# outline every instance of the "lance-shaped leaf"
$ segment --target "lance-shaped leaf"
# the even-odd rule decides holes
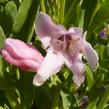
[[[6,36],[7,36],[11,33],[12,29],[12,27],[14,20],[15,17],[17,12],[17,8],[16,4],[12,1],[9,1],[5,6],[3,10],[1,21],[2,22],[0,22],[2,27],[5,32]]]
[[[28,42],[31,40],[34,30],[33,25],[34,27],[34,21],[36,16],[38,5],[38,0],[23,0],[23,1],[20,6],[14,22],[13,27],[13,33],[15,37],[23,40],[26,41],[28,40]],[[28,35],[28,39],[27,38]]]
[[[104,23],[108,23],[109,21],[109,10],[108,12],[109,8],[109,0],[103,0],[101,5],[98,11],[94,17],[94,18],[89,28],[91,30],[95,32],[96,30],[97,33],[100,32],[101,28],[102,29],[104,25]]]
[[[4,32],[1,26],[0,27],[0,48],[2,48],[4,44],[5,36]]]

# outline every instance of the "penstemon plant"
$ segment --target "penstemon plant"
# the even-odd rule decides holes
[[[0,109],[108,109],[109,107],[109,0],[94,0],[96,1],[88,0],[0,0]]]

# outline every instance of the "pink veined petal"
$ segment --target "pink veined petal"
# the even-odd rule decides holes
[[[26,58],[35,59],[35,57],[38,57],[42,55],[34,48],[33,48],[30,46],[19,40],[15,39],[8,38],[7,40],[6,38],[5,44],[5,48],[8,52],[9,51],[10,54],[15,58]]]
[[[68,32],[70,33],[82,35],[83,31],[83,29],[79,27],[73,27],[69,28]]]
[[[73,40],[77,40],[81,37],[83,33],[83,29],[79,27],[72,27],[68,30],[68,34],[71,34]]]
[[[69,57],[67,57],[65,61],[66,65],[70,68],[73,73],[73,79],[75,83],[78,87],[83,83],[85,78],[84,73],[85,69],[84,68],[84,63],[82,61],[82,54],[78,54],[72,57],[67,58]]]
[[[72,66],[71,68],[74,73],[74,78],[73,78],[75,83],[76,83],[78,87],[84,82],[85,77],[84,73],[85,69],[84,63],[82,61],[82,56],[78,56],[75,60],[75,61]]]
[[[51,43],[52,48],[53,46],[54,51],[59,52],[61,52],[65,50],[67,45],[66,38],[66,36],[64,35],[58,38],[59,39],[54,38]]]
[[[51,37],[53,38],[58,37],[65,33],[66,32],[65,28],[61,25],[57,25],[53,23],[50,17],[51,16],[49,16],[46,14],[41,12],[37,14],[35,22],[35,30],[37,35],[41,37],[40,38],[42,42],[44,48],[46,48],[50,45]]]
[[[58,35],[63,34],[64,31],[65,33],[65,28],[62,26],[54,24],[51,19],[50,16],[49,16],[46,14],[41,12],[37,14],[35,22],[35,30],[38,36],[39,34],[40,37],[51,36],[49,37],[60,36]]]
[[[93,49],[90,43],[86,42],[83,53],[84,53],[85,56],[89,64],[92,69],[92,70],[96,70],[96,69],[98,66],[98,60],[99,60],[97,52]]]
[[[60,54],[56,54],[50,49],[49,49],[45,58],[38,70],[38,71],[33,80],[33,84],[37,86],[39,86],[43,84],[50,76],[55,74],[60,71],[61,68],[64,63],[63,56]]]
[[[68,34],[70,34],[72,39],[76,41],[77,40],[81,39],[85,40],[86,38],[87,31],[86,30],[83,34],[83,29],[79,27],[72,27],[68,30]]]

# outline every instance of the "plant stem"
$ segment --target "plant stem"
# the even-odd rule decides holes
[[[103,96],[99,104],[98,103],[98,108],[96,109],[104,109],[105,105],[107,102],[109,98],[109,86],[108,86],[105,91]]]
[[[29,31],[28,37],[29,35],[27,42],[28,43],[30,43],[34,32],[34,23],[32,28],[30,33]]]
[[[60,0],[60,15],[59,13],[60,17],[59,15],[60,23],[62,23],[63,25],[64,21],[64,17],[65,5],[65,0]]]
[[[41,10],[42,12],[46,12],[44,1],[46,0],[40,0]]]
[[[73,0],[75,1],[72,0],[71,4],[67,13],[65,17],[65,26],[71,19],[71,11],[72,13],[74,9],[75,10],[77,6],[77,4],[81,1],[79,0]]]
[[[59,102],[59,95],[60,93],[58,89],[54,89],[53,94],[52,98],[53,97],[52,109],[60,109],[58,108]]]

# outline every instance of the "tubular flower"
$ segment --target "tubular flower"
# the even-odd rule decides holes
[[[104,29],[100,31],[99,35],[101,39],[106,39],[107,35],[107,33],[106,29]]]
[[[25,43],[17,39],[15,39],[9,38],[5,40],[5,44],[3,49],[1,50],[1,54],[6,61],[16,66],[25,71],[29,71],[36,72],[39,67],[39,66],[42,62],[44,58],[43,57],[32,45],[25,44]]]
[[[107,26],[100,31],[99,35],[101,39],[107,39],[107,37],[109,33],[109,24],[107,24]]]
[[[33,80],[33,84],[37,86],[39,86],[43,84],[51,75],[55,74],[60,71],[62,66],[65,64],[73,73],[73,79],[75,83],[79,86],[84,82],[84,70],[85,72],[84,64],[82,60],[82,58],[83,54],[86,58],[91,68],[94,70],[97,68],[98,60],[98,56],[96,52],[92,47],[85,39],[86,33],[83,34],[83,30],[81,28],[77,27],[72,27],[68,30],[67,30],[61,25],[57,25],[53,23],[51,19],[47,14],[41,12],[39,13],[38,13],[36,18],[35,25],[36,34],[39,35],[42,43],[42,45],[47,51],[47,53],[44,59],[44,60],[40,66]]]

